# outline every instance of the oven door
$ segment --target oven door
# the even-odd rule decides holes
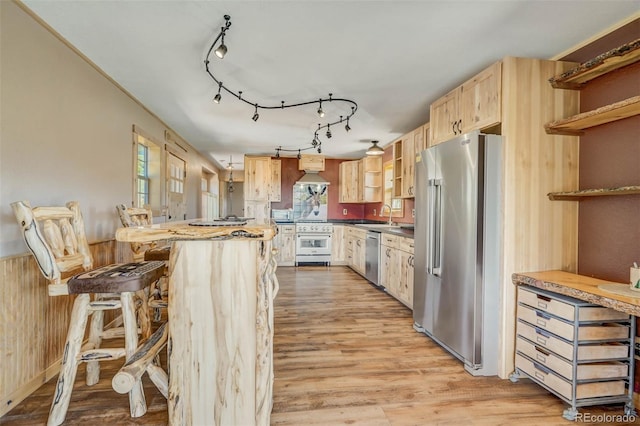
[[[297,235],[296,254],[298,256],[331,255],[331,234],[309,234],[301,233]]]

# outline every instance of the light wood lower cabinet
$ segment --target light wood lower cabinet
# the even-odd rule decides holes
[[[278,232],[273,241],[274,248],[278,249],[276,257],[277,264],[280,266],[291,266],[295,265],[296,246],[295,233],[295,225],[277,225]]]
[[[345,233],[347,265],[363,276],[365,272],[366,246],[366,230],[353,227],[345,227]]]
[[[517,326],[515,370],[511,377],[511,381],[516,381],[523,375],[544,387],[571,406],[563,412],[563,417],[572,421],[578,417],[577,407],[610,403],[625,403],[625,414],[630,414],[633,409],[632,392],[633,383],[632,366],[634,361],[633,344],[635,333],[635,319],[627,314],[566,296],[527,286],[519,286],[517,290]]]
[[[342,265],[347,263],[346,249],[345,234],[345,225],[338,225],[334,224],[332,228],[331,249],[331,265]]]
[[[414,267],[413,239],[384,233],[381,234],[380,270],[380,283],[386,290],[391,295],[411,309],[413,305]]]

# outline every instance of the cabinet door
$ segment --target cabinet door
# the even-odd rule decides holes
[[[332,247],[331,262],[336,263],[344,262],[346,257],[345,253],[345,249],[344,226],[340,225],[333,225],[332,234],[331,249]]]
[[[501,62],[497,62],[474,77],[466,82],[461,86],[460,103],[461,117],[462,121],[461,130],[464,133],[473,130],[486,128],[498,124],[501,120]]]
[[[256,222],[260,224],[268,223],[270,220],[270,203],[267,201],[251,201],[245,200],[244,213],[245,217],[255,218]]]
[[[402,152],[402,187],[401,198],[414,198],[414,184],[415,162],[415,134],[417,130],[403,137]]]
[[[267,201],[269,200],[272,175],[271,174],[271,157],[251,157],[245,156],[245,170],[244,193],[244,199],[251,201]]]
[[[391,252],[395,249],[385,245],[381,245],[380,254],[380,285],[387,289],[390,288],[393,277],[393,267],[392,256]]]
[[[384,254],[385,256],[384,263],[388,263],[385,266],[387,277],[387,284],[385,287],[387,290],[387,292],[397,298],[399,297],[399,292],[401,280],[398,274],[399,270],[398,259],[398,250],[393,247],[388,247]]]
[[[458,132],[459,110],[459,100],[461,87],[458,87],[431,104],[430,109],[430,118],[431,144],[434,145],[452,138],[456,136]]]
[[[398,260],[400,283],[399,281],[398,298],[409,307],[412,308],[413,300],[413,287],[414,277],[413,270],[414,272],[413,261],[414,257],[411,253],[403,251],[398,251]]]
[[[271,159],[271,178],[270,193],[269,200],[273,202],[281,202],[281,160],[277,159]]]
[[[341,203],[355,203],[359,202],[358,193],[359,180],[358,171],[358,161],[345,161],[340,163],[339,176],[339,199]]]

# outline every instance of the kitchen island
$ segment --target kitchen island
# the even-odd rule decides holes
[[[171,240],[168,317],[169,323],[169,425],[269,425],[272,405],[273,368],[273,300],[278,289],[271,241],[276,233],[273,223],[220,226],[200,220],[191,220],[147,226],[117,229],[116,237],[117,241],[142,243],[160,240]]]

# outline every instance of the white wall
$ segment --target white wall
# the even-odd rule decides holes
[[[58,205],[70,200],[79,200],[82,209],[89,241],[112,239],[119,222],[114,207],[119,203],[130,204],[132,196],[132,125],[138,126],[157,140],[164,142],[166,126],[117,87],[13,2],[0,1],[0,257],[22,253],[26,250],[9,204],[17,200],[28,200],[33,205]],[[200,175],[202,168],[217,171],[215,166],[187,145],[189,152],[183,155],[187,162],[187,218],[196,217],[200,193]]]

